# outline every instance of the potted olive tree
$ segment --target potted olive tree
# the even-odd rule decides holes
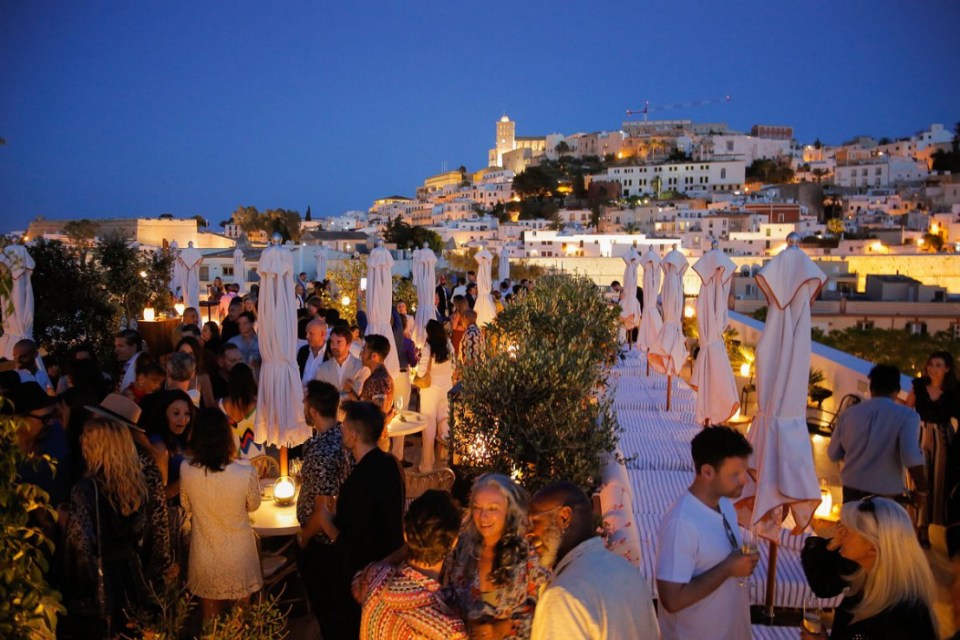
[[[590,491],[599,486],[602,454],[615,450],[619,429],[603,392],[609,367],[617,355],[617,318],[591,280],[584,277],[556,274],[541,277],[531,292],[519,295],[485,330],[485,357],[462,367],[462,387],[453,405],[453,454],[460,470],[469,475],[493,470],[507,474],[531,491],[559,479],[567,479]]]

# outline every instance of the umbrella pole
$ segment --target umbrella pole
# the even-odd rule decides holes
[[[776,579],[777,563],[779,544],[770,539],[769,543],[768,564],[764,611],[764,615],[768,625],[773,625],[776,588]]]
[[[280,476],[284,476],[288,475],[288,452],[286,446],[281,446],[279,449],[280,454],[279,458]]]
[[[650,374],[649,351],[649,348],[646,352],[646,372],[645,374],[648,378]]]
[[[671,410],[672,388],[672,375],[667,375],[667,383],[666,406],[666,410],[669,411]]]

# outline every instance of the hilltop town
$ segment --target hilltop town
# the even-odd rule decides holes
[[[473,171],[464,166],[427,177],[407,195],[384,195],[366,210],[326,216],[241,207],[215,231],[217,214],[181,220],[167,214],[155,219],[121,219],[90,221],[35,220],[24,235],[72,241],[113,232],[128,235],[146,249],[177,241],[181,247],[193,242],[206,256],[201,280],[232,276],[234,244],[250,245],[247,260],[252,260],[272,229],[279,228],[298,247],[300,267],[306,270],[322,247],[332,261],[368,251],[392,222],[427,229],[448,257],[487,249],[533,266],[587,274],[599,285],[608,284],[622,272],[622,255],[631,247],[679,248],[692,263],[715,243],[741,268],[733,288],[732,308],[751,314],[765,303],[752,278],[762,264],[783,249],[788,232],[800,233],[803,248],[830,277],[814,309],[814,326],[826,332],[853,327],[903,329],[915,333],[960,332],[960,260],[960,179],[957,175],[959,132],[935,123],[909,137],[897,139],[858,136],[839,145],[798,143],[790,126],[753,125],[748,133],[731,130],[725,123],[699,123],[688,120],[627,120],[618,131],[517,136],[517,123],[505,115],[495,122],[487,166]],[[389,242],[395,252],[400,274],[408,268],[413,242]],[[694,295],[700,282],[690,270],[684,287]]]

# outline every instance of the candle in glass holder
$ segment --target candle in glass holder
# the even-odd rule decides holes
[[[176,312],[178,316],[182,316],[185,310],[185,305],[181,302],[177,302],[174,306]]]
[[[296,491],[296,486],[294,480],[288,476],[282,476],[275,481],[274,486],[274,498],[277,503],[282,506],[293,504]]]
[[[155,309],[151,307],[146,307],[143,312],[143,317],[144,321],[151,322],[155,321]]]

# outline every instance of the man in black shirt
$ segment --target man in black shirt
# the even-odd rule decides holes
[[[400,548],[403,543],[402,521],[405,495],[404,474],[396,458],[378,448],[377,443],[385,426],[384,414],[375,404],[363,402],[344,402],[343,445],[354,455],[355,467],[342,486],[332,510],[329,497],[317,496],[315,510],[303,527],[297,539],[301,546],[321,531],[334,543],[328,546],[325,564],[329,569],[325,593],[319,594],[314,603],[324,640],[355,639],[359,636],[361,608],[351,595],[351,583],[353,576],[371,562],[382,560]]]
[[[243,307],[243,301],[238,295],[230,300],[228,308],[228,316],[224,318],[221,324],[221,342],[226,343],[232,338],[239,334],[238,319]]]

